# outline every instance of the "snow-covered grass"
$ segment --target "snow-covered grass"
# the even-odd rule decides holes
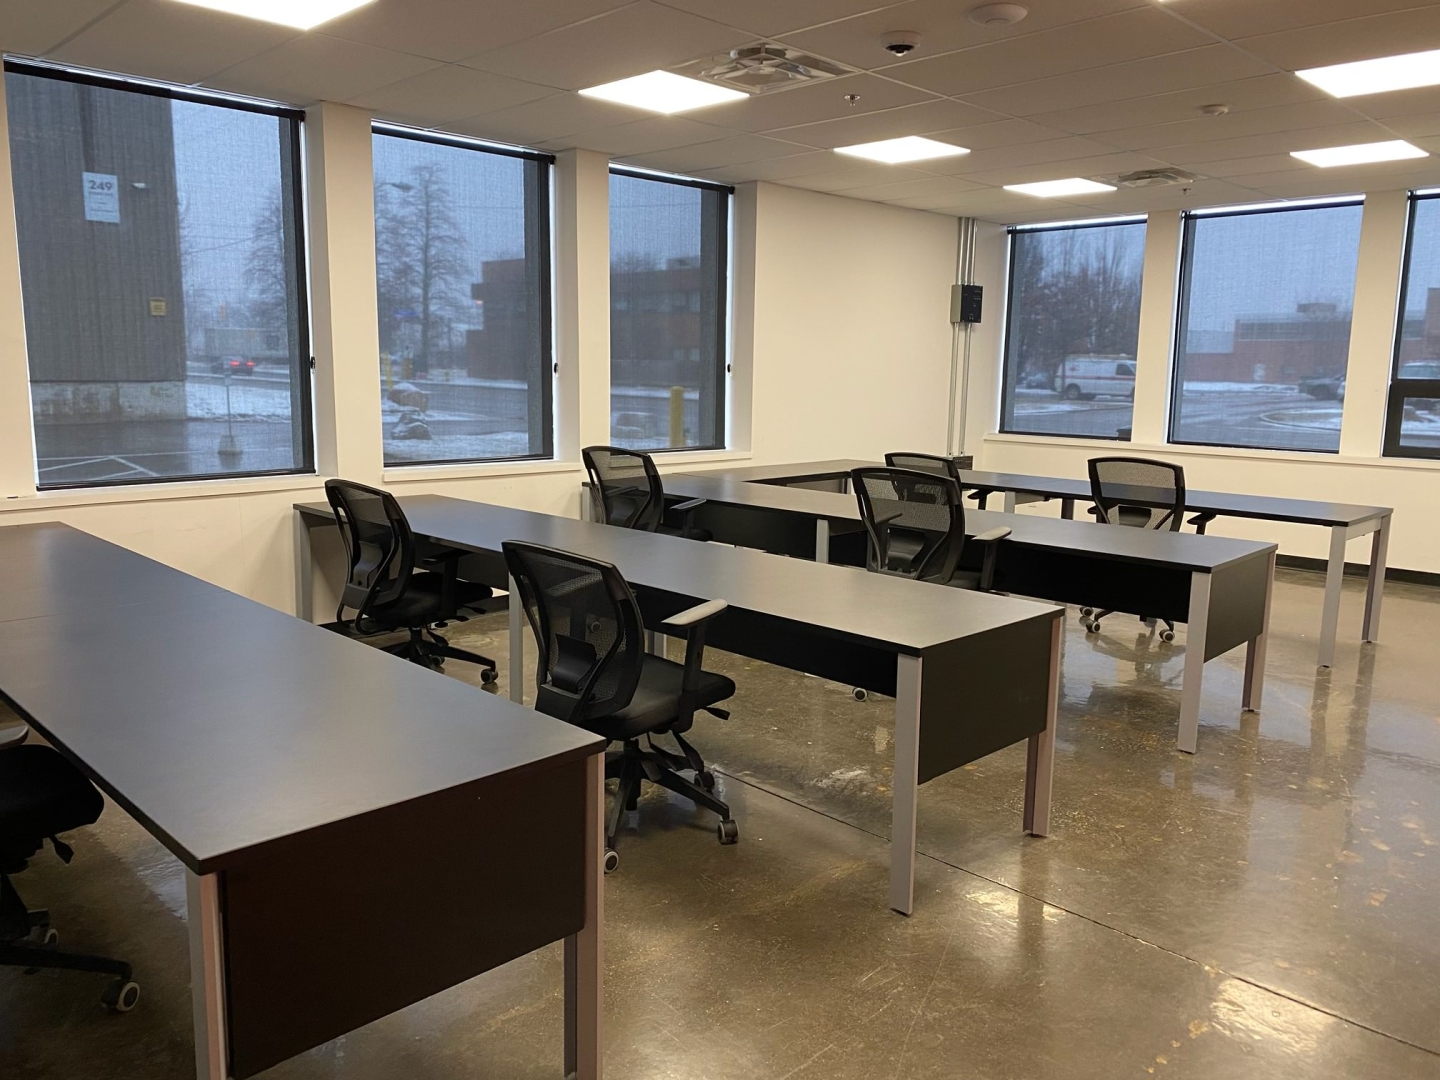
[[[227,415],[235,419],[289,423],[292,415],[291,397],[288,386],[251,384],[240,378],[233,378],[230,390],[230,407],[227,413],[226,388],[223,382],[203,383],[192,381],[186,381],[187,415],[189,419],[226,419]]]

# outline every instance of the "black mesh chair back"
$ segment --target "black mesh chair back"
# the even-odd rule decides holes
[[[637,602],[628,584],[614,565],[561,550],[517,541],[505,541],[502,546],[509,571],[515,582],[539,648],[536,709],[571,723],[582,724],[587,718],[613,715],[631,703],[644,663],[643,624]]]
[[[1103,523],[1158,530],[1180,531],[1185,509],[1185,490],[1183,468],[1178,465],[1151,459],[1118,456],[1089,459],[1089,471],[1097,518]]]
[[[899,452],[885,454],[885,462],[888,467],[928,473],[938,476],[946,477],[959,481],[957,464],[953,458],[921,453]]]
[[[959,487],[951,478],[913,470],[875,467],[853,470],[852,485],[869,539],[866,565],[873,571],[943,583],[953,578],[964,541],[964,516]]]
[[[582,456],[591,484],[591,494],[597,520],[611,525],[656,532],[661,525],[664,509],[663,488],[659,473],[650,455],[617,447],[595,446],[582,449]]]
[[[326,493],[346,547],[349,568],[337,615],[338,622],[345,608],[355,609],[357,625],[368,610],[394,601],[404,592],[414,569],[416,545],[408,523],[398,503],[390,493],[345,480],[331,479],[325,483]]]

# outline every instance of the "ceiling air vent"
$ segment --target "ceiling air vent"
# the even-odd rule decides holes
[[[702,78],[754,94],[760,94],[853,73],[854,69],[783,46],[770,44],[758,44],[733,50],[716,64],[700,73]]]
[[[1159,186],[1168,186],[1191,183],[1198,179],[1197,175],[1183,170],[1170,168],[1160,168],[1132,172],[1116,177],[1116,182],[1122,186],[1136,188]]]

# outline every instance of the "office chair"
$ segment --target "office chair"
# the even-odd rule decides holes
[[[872,571],[978,591],[991,591],[1000,542],[1012,532],[1007,526],[990,530],[971,539],[983,549],[979,572],[957,569],[965,545],[964,512],[959,485],[949,476],[909,469],[872,467],[852,470],[851,478],[868,538],[866,567]]]
[[[1123,456],[1090,458],[1089,469],[1093,507],[1090,512],[1103,524],[1158,530],[1180,531],[1185,509],[1185,488],[1183,466],[1157,460]],[[1113,611],[1081,607],[1081,625],[1090,633],[1099,632],[1101,620]],[[1173,621],[1164,619],[1165,629],[1160,632],[1161,641],[1173,642],[1175,629]],[[1154,620],[1142,617],[1142,621],[1153,628]]]
[[[461,609],[480,610],[481,603],[493,595],[489,586],[458,580],[458,550],[426,560],[418,559],[415,541],[402,509],[390,493],[345,480],[331,479],[324,486],[349,557],[347,578],[337,610],[335,630],[359,638],[406,630],[409,640],[385,647],[385,651],[434,670],[442,670],[444,659],[451,658],[480,665],[482,682],[488,686],[497,680],[496,662],[489,658],[451,645],[435,630],[452,620],[466,621]],[[438,571],[416,570],[417,560],[424,566],[438,566]],[[343,617],[347,607],[356,613],[351,621]]]
[[[687,500],[668,508],[671,512],[680,514],[682,523],[678,528],[663,524],[666,510],[662,481],[651,455],[612,446],[593,446],[582,449],[582,456],[590,481],[595,520],[612,525],[706,541],[712,540],[712,534],[693,525],[694,511],[704,503],[704,499]]]
[[[74,852],[57,834],[94,823],[103,811],[103,797],[83,774],[53,748],[40,745],[15,745],[0,751],[0,966],[21,967],[31,974],[43,968],[104,973],[115,977],[101,998],[113,1012],[128,1012],[137,1004],[140,992],[129,963],[119,960],[58,949],[58,935],[46,910],[28,910],[10,878],[23,871],[48,838],[56,854],[68,864]]]
[[[947,477],[959,483],[959,471],[957,463],[953,458],[930,454],[906,452],[898,452],[885,454],[885,463],[887,467],[928,473],[933,475]]]
[[[735,844],[739,834],[728,805],[713,794],[716,778],[684,736],[699,709],[726,720],[729,712],[715,706],[735,694],[733,680],[702,669],[706,624],[726,609],[725,600],[710,600],[662,622],[659,630],[687,638],[684,664],[644,652],[644,626],[638,604],[627,582],[613,565],[568,552],[529,543],[506,541],[502,547],[539,648],[536,709],[620,744],[620,751],[607,753],[606,776],[620,781],[606,825],[606,873],[618,866],[616,846],[622,813],[636,809],[642,779],[658,784],[721,816],[716,831],[721,844]],[[681,751],[679,755],[654,745],[656,735],[670,734]],[[694,781],[682,777],[678,770],[694,770]]]

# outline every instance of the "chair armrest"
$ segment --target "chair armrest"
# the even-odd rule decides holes
[[[420,564],[427,567],[440,566],[442,575],[440,608],[442,619],[453,618],[458,609],[458,566],[463,553],[457,549],[446,549],[436,555],[420,560]]]
[[[0,726],[0,751],[6,750],[25,742],[29,734],[29,727],[21,721],[11,725]]]
[[[993,584],[1001,541],[1011,535],[1011,528],[1002,526],[987,531],[971,538],[972,542],[983,545],[984,551],[979,587],[981,592],[993,592]]]
[[[661,626],[687,630],[692,627],[705,622],[724,611],[728,608],[728,602],[722,599],[715,599],[697,605],[662,621]]]
[[[696,498],[679,503],[669,507],[670,510],[680,512],[687,512],[693,510],[706,502],[705,498]]]
[[[1214,520],[1217,515],[1213,513],[1205,512],[1198,513],[1189,520],[1188,524],[1196,528],[1197,533],[1204,534],[1206,527],[1210,521]]]
[[[901,509],[884,514],[876,515],[873,520],[874,525],[885,524],[902,516],[905,510]]]
[[[992,543],[997,542],[1009,536],[1012,531],[1010,527],[998,527],[972,537],[972,541],[978,543]]]

